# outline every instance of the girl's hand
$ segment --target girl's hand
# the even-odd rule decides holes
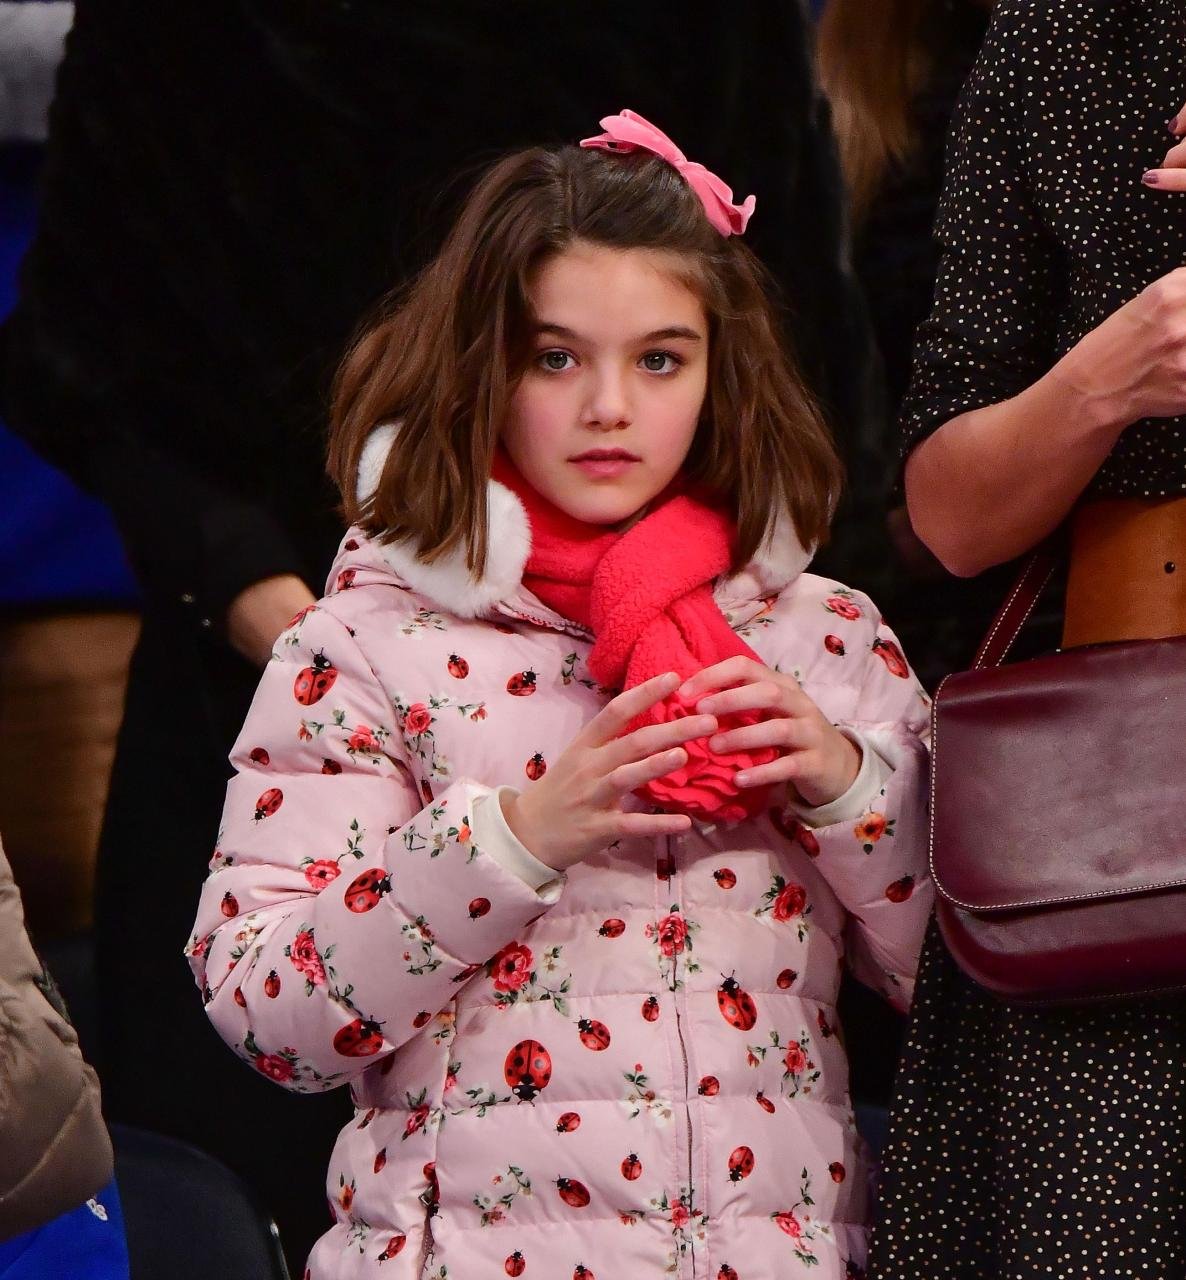
[[[688,831],[692,822],[687,815],[622,812],[621,802],[639,786],[681,767],[688,759],[682,743],[713,733],[718,726],[714,715],[697,715],[639,729],[622,737],[617,736],[641,713],[670,694],[680,682],[676,673],[657,676],[615,697],[587,725],[540,780],[521,796],[504,799],[503,812],[511,831],[534,856],[559,872],[625,836],[651,837]]]
[[[680,687],[680,695],[695,705],[697,711],[722,716],[730,712],[753,711],[775,712],[773,718],[720,733],[708,741],[713,751],[739,750],[765,746],[780,748],[786,753],[773,761],[735,775],[738,787],[753,787],[788,782],[808,806],[817,807],[837,799],[852,786],[861,765],[861,753],[855,745],[830,723],[792,677],[772,670],[748,657],[735,657],[701,671]]]

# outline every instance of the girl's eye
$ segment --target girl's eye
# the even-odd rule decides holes
[[[567,363],[573,359],[567,352],[560,350],[551,350],[541,353],[537,360],[540,367],[550,372],[562,372],[571,366]]]
[[[642,364],[646,370],[654,373],[665,374],[673,373],[682,365],[683,361],[671,352],[656,351],[648,353],[642,357]]]

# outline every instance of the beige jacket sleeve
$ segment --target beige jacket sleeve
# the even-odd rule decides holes
[[[0,848],[0,1240],[33,1229],[82,1204],[112,1178],[113,1159],[110,1141],[101,1113],[98,1079],[83,1059],[74,1030],[55,1002],[58,995],[28,940],[20,896],[7,861]]]

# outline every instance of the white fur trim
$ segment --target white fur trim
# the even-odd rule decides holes
[[[487,558],[484,576],[477,580],[466,566],[464,551],[460,549],[430,564],[420,561],[408,542],[383,543],[378,549],[387,563],[408,586],[459,617],[476,617],[486,612],[519,589],[531,547],[530,527],[526,511],[517,496],[493,479],[488,484]],[[357,487],[359,500],[365,503],[377,489],[397,427],[393,424],[383,424],[371,432],[360,458]]]

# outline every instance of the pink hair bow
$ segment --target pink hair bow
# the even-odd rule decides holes
[[[732,190],[718,177],[699,163],[691,162],[668,136],[635,112],[627,109],[616,115],[603,118],[599,121],[606,133],[581,140],[579,146],[621,152],[643,149],[662,157],[676,169],[700,199],[711,224],[723,235],[742,235],[755,208],[756,198],[750,194],[741,205],[734,204]]]

